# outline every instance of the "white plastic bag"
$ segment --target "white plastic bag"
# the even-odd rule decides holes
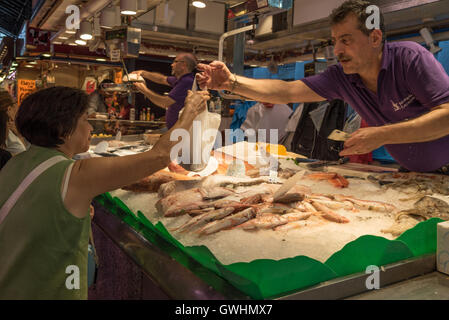
[[[190,142],[189,147],[190,152],[188,157],[185,155],[181,157],[182,160],[177,162],[186,170],[198,172],[206,168],[209,162],[211,152],[215,142],[221,121],[221,117],[220,114],[209,112],[207,107],[204,111],[197,116],[193,122],[193,124],[189,131]],[[196,77],[192,88],[193,93],[197,91]],[[184,108],[180,111],[183,112]]]

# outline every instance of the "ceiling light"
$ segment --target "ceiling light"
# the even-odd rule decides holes
[[[95,17],[93,21],[93,34],[95,37],[99,37],[101,36],[100,19],[99,17]]]
[[[35,61],[30,61],[32,62],[28,62],[28,64],[36,65],[38,63]]]
[[[81,39],[77,39],[76,41],[75,39],[75,43],[79,45],[86,45],[87,43],[87,42]]]
[[[120,4],[121,14],[126,15],[135,15],[137,12],[137,0],[120,0]]]
[[[65,32],[68,34],[75,34],[76,32],[76,30],[67,29]]]
[[[114,26],[120,26],[122,25],[121,16],[121,10],[119,6],[117,6],[114,8],[115,14],[115,21]]]
[[[75,43],[69,43],[70,46],[77,46],[77,44]]]
[[[34,68],[34,66],[29,64],[26,64],[25,67],[30,68]]]
[[[138,0],[137,7],[137,11],[139,12],[143,12],[147,11],[148,7],[147,0]]]
[[[80,25],[80,29],[79,34],[80,34],[80,38],[84,40],[90,40],[93,38],[92,33],[92,26],[90,22],[88,21],[82,21]]]
[[[69,37],[61,36],[58,38],[61,40],[67,40],[68,38]]]
[[[114,27],[115,26],[116,14],[115,8],[111,7],[108,7],[101,12],[100,19],[100,26],[104,28],[110,29]]]
[[[107,59],[101,58],[96,58],[96,61],[105,62],[106,60]]]
[[[43,57],[51,57],[51,54],[47,53],[42,54]]]
[[[205,8],[206,6],[206,5],[204,1],[196,0],[192,2],[192,5],[197,8]]]

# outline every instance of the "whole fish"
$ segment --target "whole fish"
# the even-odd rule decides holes
[[[254,208],[248,208],[240,212],[226,217],[220,220],[214,221],[209,223],[199,230],[198,231],[198,235],[207,235],[218,232],[218,231],[238,225],[255,217],[256,215]]]

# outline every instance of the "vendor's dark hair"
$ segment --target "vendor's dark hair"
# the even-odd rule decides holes
[[[338,7],[333,10],[329,16],[331,25],[340,24],[349,14],[353,14],[357,17],[359,24],[359,28],[364,34],[368,35],[373,32],[366,27],[366,22],[371,14],[366,13],[366,8],[373,4],[367,1],[359,0],[348,0],[343,3]],[[384,18],[382,13],[379,9],[379,27],[382,32],[382,42],[385,42],[386,36]]]
[[[32,144],[44,147],[54,148],[64,143],[63,139],[69,136],[75,129],[79,118],[86,112],[88,105],[87,94],[81,90],[62,86],[57,86],[38,91],[26,97],[21,104],[16,117],[16,126],[20,133]]]
[[[197,59],[195,55],[191,53],[184,53],[183,56],[183,58],[186,63],[187,67],[189,71],[190,72],[191,72],[195,71],[197,64]]]

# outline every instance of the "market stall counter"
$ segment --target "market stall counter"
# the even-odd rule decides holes
[[[126,188],[102,195],[95,199],[94,237],[98,251],[115,252],[101,258],[96,297],[106,288],[121,284],[126,295],[135,298],[206,299],[339,299],[354,296],[370,290],[367,282],[376,270],[367,271],[369,267],[376,267],[381,287],[418,276],[435,272],[436,225],[447,217],[439,212],[429,212],[421,207],[421,213],[427,218],[409,217],[409,206],[417,202],[416,194],[404,181],[419,180],[420,185],[428,183],[427,195],[422,194],[417,201],[444,201],[447,197],[442,188],[448,181],[424,175],[404,176],[391,169],[371,166],[358,167],[350,163],[322,168],[317,171],[308,170],[307,163],[299,163],[289,155],[277,158],[279,166],[277,183],[271,180],[257,163],[250,165],[250,158],[265,148],[260,146],[243,157],[227,155],[229,147],[213,153],[219,165],[213,176],[195,177],[182,174],[182,169],[172,166]],[[291,178],[297,176],[303,177],[283,196],[273,202],[273,194]],[[238,167],[243,163],[244,176],[237,177]],[[114,272],[108,270],[113,264],[118,265]],[[116,248],[103,250],[102,246]],[[106,265],[102,275],[102,262]]]

